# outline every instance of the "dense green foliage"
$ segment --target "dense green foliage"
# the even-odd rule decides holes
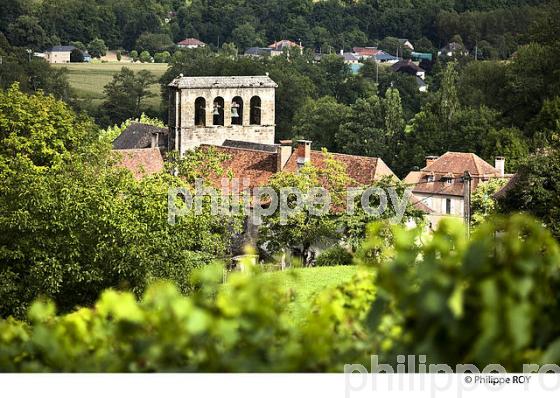
[[[525,211],[538,217],[552,232],[556,238],[560,240],[560,150],[557,144],[530,156],[528,160],[520,169],[511,189],[507,191],[507,194],[498,201],[503,212]]]
[[[108,291],[103,294],[94,308],[81,310],[61,317],[55,317],[53,304],[36,303],[30,310],[31,327],[8,320],[0,320],[0,368],[4,371],[127,371],[253,371],[303,371],[340,370],[345,361],[365,352],[368,343],[358,338],[363,328],[356,320],[365,318],[368,303],[373,299],[374,289],[370,272],[359,273],[343,289],[328,291],[319,295],[317,302],[318,311],[310,313],[305,322],[295,325],[287,310],[290,298],[274,278],[260,278],[237,273],[230,276],[227,284],[220,286],[222,272],[220,268],[208,266],[197,276],[202,289],[186,298],[170,285],[156,285],[146,292],[141,302],[136,302],[131,294]]]
[[[3,12],[0,21],[0,31],[8,33],[13,45],[29,45],[36,49],[55,44],[77,41],[88,43],[97,38],[103,39],[110,48],[141,49],[151,51],[163,51],[169,44],[190,37],[196,37],[218,48],[225,42],[232,42],[241,50],[251,46],[260,46],[281,38],[301,40],[304,46],[319,49],[325,52],[353,46],[371,44],[385,38],[379,45],[394,51],[394,37],[405,37],[411,40],[423,40],[422,50],[432,51],[434,45],[443,45],[458,36],[470,50],[479,42],[482,48],[490,48],[490,55],[509,56],[524,38],[532,21],[546,13],[543,0],[459,1],[451,0],[409,1],[372,1],[252,0],[235,1],[223,0],[200,1],[156,0],[141,1],[101,0],[60,0],[44,2],[30,2],[23,0],[10,0],[3,3]]]
[[[391,220],[397,223],[405,223],[411,221],[421,222],[422,213],[413,207],[405,193],[406,185],[391,176],[386,176],[366,186],[359,184],[349,176],[345,165],[323,150],[324,162],[322,168],[309,163],[300,168],[297,174],[286,171],[276,173],[270,180],[268,186],[273,189],[280,200],[280,207],[264,219],[259,234],[259,244],[264,246],[270,254],[279,253],[286,249],[290,251],[294,250],[302,254],[304,264],[309,265],[315,252],[310,248],[314,245],[327,245],[342,240],[353,250],[364,240],[368,223],[382,219]],[[394,190],[395,200],[405,199],[401,218],[392,220],[398,213],[393,198],[389,199],[385,211],[380,214],[371,214],[365,211],[361,203],[361,191],[368,189],[383,189],[385,193],[390,189]],[[354,198],[354,205],[351,211],[348,206],[349,189],[361,190]],[[374,210],[380,205],[380,197],[372,193],[369,204]],[[286,195],[285,199],[288,209],[282,209],[282,194]],[[302,195],[298,198],[292,191],[297,189]],[[324,201],[323,193],[328,193],[329,201]],[[325,190],[319,193],[318,186]],[[348,263],[347,259],[338,265]]]
[[[558,295],[560,287],[560,248],[550,233],[537,222],[522,215],[518,215],[507,219],[495,219],[478,227],[471,240],[467,240],[463,226],[446,221],[441,223],[431,239],[419,239],[421,231],[392,227],[392,244],[388,246],[379,233],[379,227],[373,226],[366,246],[388,251],[389,261],[372,263],[378,267],[378,298],[369,319],[371,327],[382,324],[384,314],[393,312],[395,324],[402,332],[389,345],[390,358],[402,353],[427,355],[427,363],[474,364],[480,369],[491,363],[502,365],[506,369],[520,371],[523,363],[554,363],[558,361],[559,326],[556,320],[559,314]]]
[[[100,115],[99,118],[102,124],[115,124],[127,119],[140,117],[145,108],[144,101],[149,98],[155,96],[150,90],[150,86],[156,82],[155,77],[149,70],[141,70],[136,73],[129,68],[123,67],[120,72],[116,73],[111,81],[104,87],[105,99],[99,110]]]
[[[352,264],[352,260],[353,258],[350,252],[344,248],[338,245],[330,247],[324,251],[318,256],[314,265],[318,267],[329,266],[347,265]]]
[[[285,290],[289,297],[289,303],[286,310],[293,319],[295,325],[308,321],[309,313],[315,309],[315,303],[319,295],[329,293],[321,293],[325,290],[343,285],[352,282],[353,277],[367,269],[362,267],[352,266],[335,266],[322,268],[314,267],[297,267],[280,272],[267,272],[262,274],[262,278],[272,278],[278,287]],[[366,270],[373,273],[373,270]]]
[[[392,246],[379,237],[380,224],[372,226],[365,248],[385,252],[386,259],[380,262],[364,259],[364,263],[377,269],[376,273],[361,271],[349,281],[318,294],[303,321],[294,322],[289,304],[298,291],[287,292],[276,277],[254,275],[250,272],[230,274],[224,285],[222,267],[210,265],[199,270],[195,279],[201,288],[186,298],[170,285],[153,285],[138,303],[132,294],[105,291],[93,308],[83,308],[70,314],[56,317],[53,304],[38,301],[29,309],[29,324],[8,319],[0,321],[0,368],[4,371],[231,371],[239,372],[304,371],[341,371],[345,363],[361,363],[369,367],[369,355],[377,354],[382,363],[395,363],[397,353],[425,354],[427,363],[449,364],[472,363],[481,369],[489,363],[500,363],[509,371],[520,371],[523,363],[553,363],[558,361],[558,340],[560,332],[557,322],[560,248],[551,235],[536,222],[523,216],[483,224],[470,242],[466,240],[464,230],[458,223],[442,222],[432,237],[419,239],[419,230],[391,229]]]
[[[498,214],[498,209],[497,202],[494,197],[494,196],[509,180],[501,178],[494,178],[485,182],[481,182],[472,193],[471,198],[471,219],[472,225],[478,225],[490,217]]]
[[[33,57],[25,48],[12,46],[7,40],[3,33],[0,31],[0,56],[1,60],[0,67],[0,89],[6,89],[11,86],[14,82],[18,82],[20,89],[26,92],[32,92],[41,90],[67,102],[72,103],[72,94],[68,82],[65,69],[52,69],[44,60]]]
[[[209,210],[198,216],[189,213],[173,226],[167,223],[168,188],[184,186],[185,182],[166,173],[136,181],[128,171],[112,166],[119,162],[119,155],[110,154],[108,140],[100,139],[92,121],[78,117],[61,102],[40,94],[32,96],[24,95],[14,85],[8,92],[0,92],[0,177],[3,181],[0,190],[0,315],[24,317],[28,304],[42,294],[54,300],[61,310],[67,311],[78,305],[92,304],[104,288],[120,286],[140,295],[151,278],[164,278],[174,280],[184,293],[193,287],[188,278],[191,270],[228,251],[230,234],[236,230],[235,220],[211,216]]]

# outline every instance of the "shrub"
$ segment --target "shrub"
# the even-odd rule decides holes
[[[231,217],[216,217],[211,215],[209,205],[200,216],[190,212],[173,225],[168,224],[168,188],[185,186],[185,182],[164,172],[136,180],[128,170],[113,166],[122,159],[111,151],[105,137],[100,141],[98,132],[92,122],[77,115],[64,103],[44,94],[29,96],[20,92],[15,84],[9,91],[0,93],[0,223],[0,315],[23,318],[30,303],[39,296],[50,297],[62,311],[71,311],[76,305],[91,305],[103,290],[112,287],[125,288],[140,296],[151,279],[166,278],[175,281],[183,293],[191,290],[190,272],[216,256],[223,256],[229,248],[229,236],[237,231],[238,219]]]
[[[187,298],[170,284],[155,284],[147,291],[141,301],[136,301],[132,294],[109,290],[104,292],[93,309],[85,308],[64,316],[55,316],[55,306],[48,302],[36,302],[29,311],[30,326],[13,320],[0,320],[0,371],[127,372],[173,371],[246,372],[342,371],[345,363],[366,362],[361,356],[371,344],[364,332],[363,323],[375,291],[370,272],[358,273],[351,282],[338,289],[326,291],[318,297],[315,310],[310,313],[308,322],[300,326],[294,325],[287,309],[289,296],[272,278],[259,278],[249,274],[236,273],[230,276],[227,284],[222,285],[222,267],[208,266],[196,273],[201,289]]]
[[[374,263],[378,270],[379,295],[372,308],[371,325],[375,330],[383,316],[389,316],[402,330],[402,335],[388,344],[387,363],[394,363],[397,354],[427,355],[427,363],[455,365],[461,363],[472,363],[481,370],[490,363],[499,364],[509,371],[521,371],[524,363],[557,363],[560,357],[558,348],[560,307],[558,299],[560,288],[560,248],[550,233],[537,221],[524,215],[516,215],[509,218],[498,218],[480,225],[468,241],[462,223],[443,219],[431,238],[423,237],[421,229],[409,230],[397,226],[393,227],[393,245],[385,248],[387,260],[380,264]],[[381,247],[373,234],[367,241],[373,241],[373,247]]]
[[[352,264],[353,257],[347,250],[338,245],[335,245],[321,253],[317,258],[315,265],[318,266],[328,266],[347,265]]]
[[[164,52],[159,52],[154,54],[154,62],[157,63],[168,63],[171,56],[169,52],[167,51],[162,51]]]
[[[150,63],[152,60],[152,58],[149,52],[147,51],[142,51],[139,56],[139,58],[140,62],[145,63]]]
[[[72,50],[70,56],[70,62],[74,62],[79,63],[84,62],[84,55],[81,49],[76,48]]]
[[[106,45],[105,44],[104,40],[98,38],[94,38],[87,46],[88,51],[92,58],[99,58],[106,55],[108,49]]]

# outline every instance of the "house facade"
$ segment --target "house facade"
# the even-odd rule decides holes
[[[455,42],[450,42],[445,46],[438,51],[438,56],[450,57],[467,56],[469,55],[469,53],[462,44]]]
[[[276,41],[268,46],[268,48],[272,50],[272,55],[279,55],[283,53],[284,49],[296,49],[302,52],[304,47],[302,45],[292,41],[290,40],[284,39],[282,40]]]
[[[410,75],[419,77],[420,79],[425,80],[426,74],[425,70],[411,60],[400,60],[391,66],[392,70],[396,72],[405,73]]]
[[[398,39],[399,43],[402,47],[406,48],[411,51],[415,51],[413,50],[415,49],[412,43],[407,39]]]
[[[71,53],[76,47],[72,46],[55,46],[45,51],[45,59],[50,63],[56,64],[61,63],[70,63],[70,59]]]
[[[494,167],[473,153],[448,152],[439,157],[431,156],[426,158],[426,166],[418,171],[413,171],[408,174],[404,181],[412,186],[412,192],[421,202],[432,210],[428,217],[431,224],[434,228],[442,218],[452,218],[463,219],[465,212],[465,182],[463,178],[466,171],[471,176],[470,192],[474,191],[479,184],[494,178],[510,178],[504,173],[505,157],[496,157]]]
[[[185,48],[192,49],[205,47],[206,45],[205,43],[195,38],[187,38],[177,43],[177,47],[181,48]]]

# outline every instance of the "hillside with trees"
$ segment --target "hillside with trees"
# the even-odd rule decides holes
[[[560,0],[189,0],[60,0],[46,1],[3,0],[0,20],[0,372],[341,372],[345,363],[368,364],[373,353],[392,365],[400,354],[428,355],[428,364],[501,363],[507,371],[520,372],[524,363],[559,363],[560,359],[560,58]],[[194,193],[197,177],[215,176],[233,178],[233,172],[220,167],[227,156],[211,150],[188,150],[182,158],[154,147],[162,168],[142,179],[122,166],[123,157],[111,149],[113,140],[136,120],[165,130],[168,116],[168,84],[179,76],[269,76],[275,83],[275,139],[310,140],[324,160],[321,168],[297,159],[292,173],[278,165],[278,152],[270,151],[274,173],[266,180],[275,194],[288,187],[297,187],[309,197],[319,184],[335,193],[333,204],[319,217],[296,212],[284,224],[274,211],[252,247],[244,247],[249,259],[261,254],[262,263],[239,262],[245,272],[232,271],[248,214],[212,213],[214,203],[205,195],[199,210],[187,209],[177,223],[169,222],[169,208],[183,205],[171,187]],[[391,213],[376,216],[358,210],[350,216],[341,211],[351,175],[332,153],[380,158],[400,178],[425,166],[427,156],[448,152],[473,152],[488,162],[505,155],[509,182],[496,179],[472,192],[473,225],[443,219],[435,228],[426,223],[417,201],[403,201],[404,219],[391,226]],[[81,64],[85,51],[95,58],[113,51],[118,70],[97,87],[104,97],[96,103],[80,97],[69,83],[67,69],[53,66],[33,54],[58,44],[71,44],[80,51],[71,56]],[[338,53],[356,46],[377,46],[391,52],[405,37],[433,58],[423,63],[428,91],[420,91],[415,76],[396,72],[390,67],[366,60],[357,72]],[[302,296],[297,277],[283,269],[288,255],[291,266],[354,267],[352,277],[306,298],[306,307],[294,308]],[[245,48],[267,45],[281,38],[303,43],[304,49],[267,57],[243,56]],[[401,196],[408,186],[389,173],[359,188],[392,188]],[[174,44],[189,36],[208,43],[204,48],[179,48]],[[440,56],[438,50],[453,41],[463,50],[456,56]],[[330,246],[313,263],[312,244],[323,240]],[[139,67],[152,62],[161,63],[160,76]],[[156,98],[159,110],[146,105]]]
[[[424,50],[441,47],[458,35],[470,50],[479,42],[482,50],[491,56],[506,57],[514,52],[517,45],[524,43],[531,21],[546,14],[545,0],[462,1],[458,0],[400,1],[280,0],[250,0],[234,1],[228,0],[194,1],[166,0],[129,1],[113,0],[61,0],[38,2],[30,2],[23,0],[10,0],[3,3],[0,29],[14,46],[28,46],[35,50],[62,43],[79,42],[86,44],[101,38],[109,48],[121,48],[128,51],[135,50],[161,51],[186,37],[195,37],[217,48],[224,43],[232,43],[242,50],[251,46],[262,46],[282,38],[301,41],[304,46],[327,53],[333,50],[371,44],[387,37],[398,37],[421,42]]]

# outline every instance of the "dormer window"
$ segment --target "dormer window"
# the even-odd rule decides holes
[[[449,174],[446,175],[441,178],[441,180],[442,182],[447,185],[451,185],[453,182],[453,176]]]
[[[427,175],[426,178],[427,182],[434,182],[435,180],[435,178],[433,174],[429,174],[431,175]]]

